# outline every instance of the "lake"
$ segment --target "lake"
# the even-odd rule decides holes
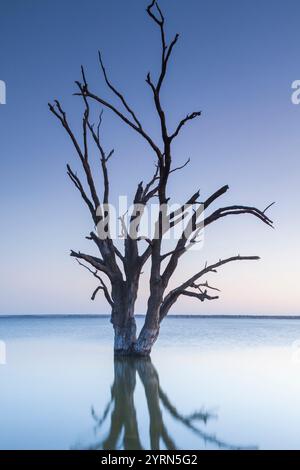
[[[169,317],[162,325],[160,338],[154,348],[151,359],[114,359],[112,351],[112,328],[108,318],[91,316],[0,318],[0,339],[6,346],[6,364],[0,365],[1,400],[0,405],[0,449],[9,449],[250,449],[300,449],[300,321],[296,319]]]

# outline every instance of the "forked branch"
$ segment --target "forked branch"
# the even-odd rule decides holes
[[[113,308],[114,304],[109,293],[109,291],[105,283],[102,278],[98,275],[98,271],[97,269],[94,271],[87,266],[83,263],[81,263],[76,257],[76,260],[80,266],[81,266],[88,270],[93,276],[99,280],[100,284],[94,291],[91,297],[91,300],[95,300],[95,298],[100,289],[101,290],[102,290],[106,299],[111,306]]]
[[[210,300],[217,299],[217,296],[210,296],[207,294],[207,290],[198,294],[187,290],[187,289],[192,288],[197,288],[201,285],[195,285],[196,281],[205,275],[212,272],[216,273],[218,268],[226,264],[236,261],[245,261],[260,260],[259,256],[242,256],[239,255],[231,257],[219,261],[211,265],[207,265],[176,288],[170,291],[164,299],[161,306],[160,311],[160,322],[167,315],[170,309],[180,296],[183,295],[194,297],[196,297],[200,300]],[[206,287],[209,288],[208,284]]]

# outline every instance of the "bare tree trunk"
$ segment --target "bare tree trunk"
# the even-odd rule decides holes
[[[144,325],[140,333],[137,341],[134,347],[134,351],[136,355],[146,356],[150,355],[152,347],[157,339],[159,334],[160,324],[160,308],[162,303],[164,288],[161,283],[161,282],[156,280],[151,280],[151,289],[145,321]]]
[[[117,355],[128,355],[132,354],[134,346],[136,342],[136,323],[134,315],[134,308],[138,290],[138,282],[139,276],[137,275],[129,282],[120,282],[112,285],[112,296],[114,301],[114,305],[112,309],[111,321],[114,328],[114,353]]]
[[[136,355],[143,356],[149,356],[151,352],[153,346],[158,337],[159,333],[159,325],[148,326],[145,324],[142,329],[139,336],[137,341],[134,346],[134,352],[132,352]]]
[[[136,341],[136,326],[135,319],[131,318],[124,326],[114,325],[114,353],[117,355],[129,355],[133,353],[133,349]]]
[[[153,346],[159,334],[160,322],[160,310],[163,300],[164,293],[167,285],[163,280],[161,276],[161,238],[152,243],[152,251],[150,285],[150,295],[148,301],[147,311],[144,325],[140,333],[134,349],[137,355],[146,356],[150,355]],[[159,221],[159,232],[161,225],[161,218]]]
[[[138,337],[136,335],[137,331],[134,313],[134,308],[138,290],[138,280],[132,284],[124,283],[113,287],[114,306],[111,319],[114,329],[114,353],[117,355],[128,355],[149,356],[151,352],[152,347],[156,340],[159,334],[160,322],[160,309],[162,302],[163,290],[160,285],[156,285],[152,290],[152,294],[149,299],[147,312],[144,324]]]

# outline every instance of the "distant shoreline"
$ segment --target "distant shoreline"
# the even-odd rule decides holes
[[[284,320],[300,320],[300,315],[232,315],[214,315],[180,314],[176,315],[168,315],[167,319],[168,318],[177,319],[175,318],[208,319],[234,319],[238,320],[245,319]],[[14,314],[10,315],[0,315],[0,320],[3,319],[73,319],[96,318],[105,318],[109,319],[111,315],[105,314],[18,314],[20,315]],[[135,316],[138,318],[142,318],[146,315],[138,314]]]

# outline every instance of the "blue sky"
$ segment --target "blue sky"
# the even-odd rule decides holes
[[[192,0],[172,2],[161,0],[161,5],[167,18],[167,33],[181,33],[162,95],[171,127],[189,111],[201,109],[204,115],[184,131],[175,148],[174,158],[180,165],[190,156],[191,164],[172,178],[171,193],[177,201],[183,201],[199,187],[204,197],[226,183],[231,189],[220,204],[243,203],[264,208],[269,202],[277,201],[270,213],[277,228],[273,231],[247,215],[220,221],[207,229],[203,250],[186,256],[176,276],[175,283],[203,265],[206,260],[213,262],[223,257],[238,254],[259,254],[262,258],[261,262],[229,265],[215,275],[213,281],[222,291],[220,301],[201,304],[186,298],[173,309],[173,313],[299,314],[299,283],[299,195],[300,107],[291,103],[291,83],[300,77],[299,52],[299,24],[300,4],[297,0],[277,1]],[[1,290],[0,313],[108,313],[106,303],[100,296],[94,304],[89,299],[95,281],[68,256],[69,248],[89,250],[89,242],[83,239],[92,227],[86,209],[65,175],[65,164],[70,161],[75,169],[77,162],[68,139],[47,108],[48,101],[59,97],[71,117],[75,130],[80,125],[80,100],[72,95],[75,89],[74,81],[80,77],[80,64],[85,65],[89,82],[102,95],[108,97],[98,66],[96,50],[101,49],[106,65],[115,84],[123,90],[153,136],[158,138],[158,127],[145,77],[148,71],[157,71],[159,66],[159,33],[145,13],[146,1],[72,1],[4,0],[1,4],[0,53],[0,78],[7,84],[7,104],[0,106],[0,198],[2,251],[0,273]],[[103,138],[107,148],[114,147],[116,155],[109,166],[114,194],[131,194],[138,181],[152,173],[153,157],[144,142],[106,111],[104,115]],[[136,310],[143,313],[146,299],[146,281],[142,281],[141,294]]]

